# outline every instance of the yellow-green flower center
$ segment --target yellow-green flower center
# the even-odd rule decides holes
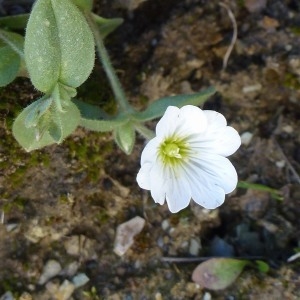
[[[173,136],[169,138],[168,138],[162,143],[161,144],[159,148],[159,156],[164,164],[173,166],[177,165],[181,163],[187,158],[190,148],[188,144],[183,138],[180,138]]]

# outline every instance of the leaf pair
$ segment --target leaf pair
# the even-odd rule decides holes
[[[74,103],[70,101],[70,96],[65,91],[63,86],[57,86],[54,93],[49,96],[45,96],[34,102],[23,110],[16,119],[13,125],[13,133],[16,139],[23,148],[27,151],[31,151],[55,143],[60,143],[77,128],[80,122],[80,112]]]

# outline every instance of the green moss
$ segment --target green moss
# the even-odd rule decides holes
[[[290,88],[297,90],[300,89],[300,80],[298,76],[294,74],[290,73],[288,73],[285,75],[284,82],[284,86]]]
[[[293,26],[295,27],[290,27],[291,32],[295,34],[296,35],[300,35],[300,27],[298,26]]]
[[[77,171],[83,171],[87,172],[89,179],[93,181],[98,181],[101,174],[100,170],[103,166],[105,160],[107,156],[113,149],[113,142],[105,140],[107,134],[99,133],[89,132],[86,136],[78,138],[75,140],[71,138],[65,141],[65,145],[70,149],[69,153],[70,153],[71,158],[77,160]]]

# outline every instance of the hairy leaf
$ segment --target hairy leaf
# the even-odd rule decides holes
[[[92,33],[83,15],[73,2],[69,0],[37,0],[34,6],[27,25],[25,40],[25,59],[29,74],[33,84],[36,88],[45,93],[51,92],[57,82],[75,88],[82,84],[88,77],[93,68],[95,55],[94,50],[94,41]]]
[[[144,121],[148,121],[162,116],[166,110],[168,106],[174,106],[181,107],[185,105],[200,105],[204,103],[208,98],[216,92],[214,88],[210,86],[210,88],[198,93],[190,95],[180,95],[167,97],[159,99],[149,105],[144,111],[135,113],[133,116],[136,120]]]
[[[20,14],[18,15],[1,17],[0,20],[0,26],[4,28],[6,28],[18,30],[23,29],[25,28],[29,18],[29,14]]]
[[[135,130],[133,125],[131,122],[127,122],[127,123],[121,126],[117,127],[114,131],[114,138],[117,144],[123,152],[124,151],[128,156],[132,151],[133,147],[135,143]]]
[[[23,110],[16,119],[13,125],[13,135],[22,147],[28,152],[37,149],[39,149],[52,144],[61,142],[76,129],[80,121],[80,113],[75,104],[70,102],[63,112],[51,109],[44,113],[39,120],[38,124],[34,127],[27,128],[25,125],[26,119],[31,112],[32,114],[32,109],[36,110],[36,103],[34,102]]]
[[[0,86],[4,86],[8,84],[14,80],[18,74],[23,56],[23,47],[24,39],[21,35],[14,33],[2,30],[0,30]]]
[[[103,18],[95,14],[92,14],[92,16],[94,20],[98,25],[101,36],[104,38],[112,32],[117,28],[123,23],[123,19],[121,18],[115,18],[109,19]]]

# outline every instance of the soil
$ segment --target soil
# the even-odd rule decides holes
[[[111,135],[90,132],[80,128],[62,144],[29,153],[22,151],[11,134],[11,124],[19,111],[39,96],[28,80],[19,78],[7,87],[0,89],[0,139],[0,297],[9,291],[18,299],[229,299],[300,299],[300,264],[299,255],[291,259],[300,249],[300,147],[300,3],[296,0],[263,0],[224,1],[236,20],[239,35],[227,64],[223,69],[223,60],[233,35],[233,26],[228,10],[216,0],[176,0],[114,1],[98,0],[93,10],[104,17],[123,17],[125,22],[105,41],[129,99],[136,107],[142,109],[149,103],[163,96],[197,92],[212,85],[219,91],[204,104],[204,108],[220,111],[242,136],[243,146],[230,158],[238,172],[240,180],[261,185],[259,189],[238,187],[218,210],[208,211],[193,204],[179,213],[171,214],[165,205],[156,205],[148,193],[139,189],[135,179],[139,168],[140,155],[145,143],[140,136],[131,155],[127,156],[117,148]],[[258,259],[267,263],[271,269],[265,274],[254,267],[246,268],[236,281],[227,289],[216,291],[207,290],[192,281],[191,276],[194,269],[205,258],[228,255],[238,258]],[[88,101],[95,101],[109,108],[112,94],[98,62],[93,75],[79,91],[79,97]],[[130,249],[121,257],[113,251],[117,226],[139,215],[146,220],[143,230],[136,236]],[[79,274],[85,274],[90,281],[73,291],[70,297],[63,296],[64,288]],[[44,282],[40,279],[49,261],[59,263],[62,270]],[[1,13],[15,13],[15,8],[27,10],[28,1],[16,1],[14,9],[4,1],[0,1]],[[274,188],[271,194],[265,187]],[[154,121],[148,127],[156,126]]]

